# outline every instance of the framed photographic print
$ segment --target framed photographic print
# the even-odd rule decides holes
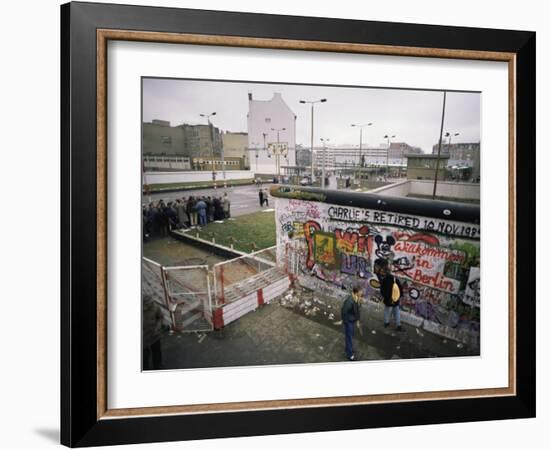
[[[535,278],[533,254],[535,246],[535,33],[531,32],[70,2],[61,7],[62,100],[62,318],[62,443],[71,447],[535,417]]]

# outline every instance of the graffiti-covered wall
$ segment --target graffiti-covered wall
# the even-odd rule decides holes
[[[288,253],[282,259],[294,256],[294,264],[300,279],[306,286],[336,292],[348,292],[353,285],[360,284],[367,299],[377,302],[381,301],[378,278],[374,269],[381,259],[387,260],[394,275],[399,278],[403,287],[401,309],[431,324],[432,328],[438,325],[473,335],[479,335],[480,317],[480,290],[479,207],[474,205],[461,205],[453,203],[371,196],[364,194],[323,191],[312,189],[287,192],[275,187],[271,192],[276,198],[276,223],[279,248]]]

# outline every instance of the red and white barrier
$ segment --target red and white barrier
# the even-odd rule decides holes
[[[283,294],[291,285],[291,278],[283,272],[279,272],[280,276],[273,281],[267,281],[263,283],[258,283],[261,287],[229,303],[222,304],[214,307],[212,316],[213,320],[214,329],[219,329],[238,319],[246,314],[255,310],[264,304],[269,304],[275,298]]]

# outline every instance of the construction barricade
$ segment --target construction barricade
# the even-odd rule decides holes
[[[213,307],[213,328],[219,329],[248,313],[269,302],[286,291],[290,287],[291,281],[284,261],[277,262],[277,245],[250,254],[217,264],[213,266],[215,301]]]

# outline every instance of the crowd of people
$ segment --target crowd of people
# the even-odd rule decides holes
[[[157,202],[152,202],[148,205],[144,205],[142,210],[143,228],[143,236],[144,240],[154,237],[163,237],[168,236],[168,231],[174,229],[189,228],[198,226],[202,227],[213,221],[223,220],[231,217],[231,204],[226,192],[223,196],[219,196],[183,197],[174,201],[164,202],[162,199]]]

